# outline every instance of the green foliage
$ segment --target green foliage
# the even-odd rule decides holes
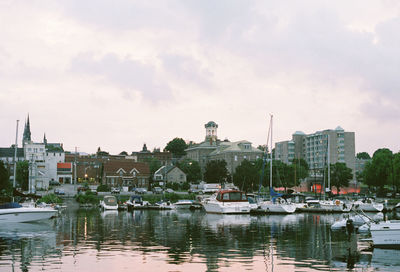
[[[16,180],[23,190],[28,190],[29,184],[29,162],[27,161],[20,161],[18,162],[17,163],[16,176]]]
[[[154,174],[161,166],[161,162],[156,158],[151,157],[147,157],[144,161],[148,163],[149,164],[150,172],[150,182],[154,181],[153,180]]]
[[[229,175],[227,168],[226,169],[227,164],[225,160],[214,160],[208,162],[205,168],[204,178],[205,182],[210,183],[220,183],[220,184],[224,183],[227,179]]]
[[[363,172],[364,182],[369,186],[378,187],[382,188],[386,185],[388,185],[392,183],[391,175],[393,171],[392,167],[392,163],[393,156],[392,151],[386,148],[376,150],[374,153],[371,162],[366,162],[365,168]]]
[[[392,172],[393,182],[398,189],[400,185],[400,152],[399,152],[393,155],[393,165]]]
[[[187,145],[185,141],[181,138],[174,138],[174,139],[167,143],[165,149],[173,154],[173,157],[181,157],[186,154],[185,150],[187,147]]]
[[[190,183],[197,183],[200,179],[201,181],[201,169],[200,164],[196,161],[191,160],[186,158],[178,162],[177,163],[177,167],[181,169],[187,176],[187,181]]]
[[[9,175],[8,171],[3,162],[4,161],[0,161],[0,191],[4,189],[7,190],[9,190],[12,185],[9,179]]]
[[[43,202],[49,204],[53,204],[53,203],[57,204],[61,204],[63,202],[61,198],[56,195],[52,193],[53,194],[49,194],[44,196],[37,201],[39,202]]]
[[[255,163],[247,160],[245,160],[237,167],[233,176],[233,181],[236,186],[242,190],[246,191],[247,192],[257,190],[259,185],[259,174],[256,167]]]
[[[351,179],[353,178],[352,169],[347,167],[345,163],[340,163],[338,162],[334,164],[331,164],[330,169],[330,176],[331,186],[334,186],[340,190],[341,187],[347,187]]]
[[[372,158],[370,156],[367,152],[359,152],[361,153],[357,153],[356,158],[361,159],[367,160]]]
[[[170,182],[166,184],[166,187],[169,188],[174,189],[172,190],[176,191],[180,189],[180,184],[175,182],[171,183],[173,182]]]
[[[123,156],[121,155],[125,156],[128,156],[128,153],[125,151],[120,152],[119,155]]]
[[[97,192],[110,192],[111,190],[111,189],[108,185],[104,184],[102,184],[97,187]]]
[[[99,200],[99,198],[91,192],[86,192],[83,194],[77,194],[75,197],[76,201],[81,204],[98,204]]]

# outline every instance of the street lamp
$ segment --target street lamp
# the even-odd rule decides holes
[[[86,181],[88,177],[88,176],[87,172],[86,172],[89,167],[90,169],[90,166],[86,167],[85,166],[84,172],[84,176]]]

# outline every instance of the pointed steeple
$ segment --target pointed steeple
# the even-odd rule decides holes
[[[30,126],[29,113],[28,115],[26,123],[25,121],[25,126],[23,136],[23,145],[25,145],[27,143],[31,142],[31,135]]]
[[[44,134],[43,142],[46,146],[47,144],[47,140],[45,132]]]

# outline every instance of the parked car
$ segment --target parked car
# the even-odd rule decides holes
[[[174,190],[170,188],[167,188],[165,191],[168,193],[174,193]]]
[[[58,188],[57,187],[54,191],[55,194],[58,195],[65,195],[65,193],[64,189]]]
[[[119,194],[120,193],[120,189],[118,188],[112,188],[111,191],[111,193],[115,194]]]
[[[136,188],[135,192],[136,190],[136,193],[141,194],[146,194],[147,193],[147,189],[143,188]]]
[[[152,191],[154,192],[152,193],[159,194],[163,192],[163,191],[161,187],[154,187]]]

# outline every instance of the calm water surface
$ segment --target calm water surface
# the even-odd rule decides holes
[[[246,215],[219,215],[207,214],[202,211],[189,212],[177,211],[102,212],[96,209],[69,209],[55,219],[45,223],[35,224],[18,224],[10,226],[0,225],[0,271],[94,271],[98,272],[123,271],[309,271],[400,271],[400,250],[381,250],[365,251],[369,243],[357,240],[358,255],[349,258],[348,247],[353,245],[344,232],[331,232],[330,227],[334,221],[341,219],[344,215],[330,215],[308,214],[254,216]]]

